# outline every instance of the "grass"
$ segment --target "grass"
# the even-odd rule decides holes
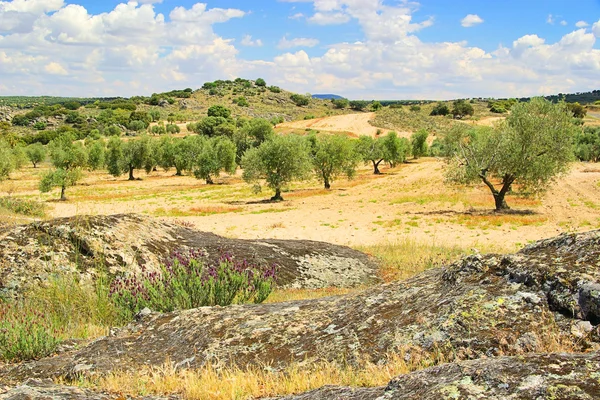
[[[44,203],[38,201],[32,200],[17,197],[9,196],[4,197],[0,197],[0,208],[12,213],[25,216],[43,218],[46,214],[46,207]]]
[[[265,303],[275,303],[299,300],[316,299],[325,297],[343,295],[356,292],[362,289],[357,288],[346,288],[328,287],[330,288],[314,289],[275,289],[266,300]]]
[[[218,214],[235,213],[244,211],[243,207],[221,206],[204,206],[200,207],[193,207],[186,210],[182,210],[179,208],[174,208],[168,209],[162,208],[158,208],[152,213],[156,216],[165,217],[177,217],[200,216],[206,216]]]
[[[481,215],[463,214],[457,216],[450,221],[459,224],[471,229],[485,229],[510,225],[511,228],[515,228],[523,226],[540,226],[548,221],[548,217],[544,215],[517,215],[513,214]]]
[[[85,379],[75,383],[85,387],[104,390],[125,396],[150,395],[159,395],[178,393],[186,400],[207,399],[219,400],[234,399],[246,399],[288,395],[301,393],[328,385],[340,385],[358,387],[371,387],[386,385],[393,377],[447,361],[447,357],[441,351],[429,353],[407,348],[389,356],[386,363],[376,364],[365,362],[353,366],[330,362],[322,362],[307,366],[293,365],[280,372],[274,371],[268,367],[250,367],[243,369],[233,367],[218,369],[209,365],[197,370],[178,370],[168,363],[161,367],[149,368],[134,372],[113,374],[105,377]]]
[[[383,243],[370,246],[358,246],[357,250],[362,251],[378,259],[382,266],[380,272],[380,276],[387,282],[406,279],[426,270],[449,263],[458,259],[463,255],[472,253],[474,249],[469,249],[454,245],[433,244],[418,242],[410,238],[406,238],[393,243]],[[494,249],[487,246],[478,250],[485,251],[494,251],[503,252],[510,249]]]

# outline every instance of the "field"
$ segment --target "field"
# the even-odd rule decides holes
[[[507,202],[517,214],[496,214],[492,212],[493,200],[488,190],[482,184],[471,187],[450,186],[444,183],[443,173],[444,163],[437,159],[425,158],[402,165],[394,169],[384,169],[381,176],[373,176],[369,167],[362,167],[356,179],[335,181],[332,190],[324,190],[316,180],[292,184],[283,195],[285,201],[280,203],[267,202],[270,192],[254,193],[251,186],[242,181],[239,172],[234,176],[222,175],[215,185],[207,185],[191,176],[175,177],[173,171],[162,171],[147,175],[139,173],[143,180],[127,181],[125,177],[115,178],[103,171],[87,173],[81,184],[68,190],[69,202],[57,202],[58,192],[40,195],[37,189],[39,176],[48,166],[36,169],[28,167],[13,175],[13,179],[0,183],[0,196],[10,195],[41,201],[47,205],[46,218],[63,217],[85,214],[109,214],[134,212],[192,224],[197,228],[230,237],[250,238],[311,239],[356,247],[398,243],[409,239],[414,242],[488,250],[512,251],[534,240],[555,235],[559,232],[600,227],[600,169],[590,164],[576,163],[569,174],[558,181],[546,195],[538,199],[510,195]],[[4,212],[4,222],[22,222],[36,217],[13,216]]]

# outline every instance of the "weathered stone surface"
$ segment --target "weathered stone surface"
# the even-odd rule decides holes
[[[223,250],[238,258],[279,265],[278,284],[282,286],[316,288],[333,286],[348,287],[378,282],[375,263],[366,255],[346,247],[311,241],[261,240],[240,240],[224,238],[211,233],[196,231],[176,224],[137,215],[115,215],[61,219],[9,228],[0,228],[0,294],[8,295],[22,291],[29,285],[37,285],[55,272],[75,272],[85,279],[93,279],[102,268],[113,275],[137,270],[144,264],[149,270],[157,269],[159,264],[175,250],[192,247],[205,249],[209,258],[216,258]]]
[[[460,362],[442,365],[398,377],[391,381],[387,387],[358,389],[338,387],[327,387],[301,395],[286,397],[279,400],[433,400],[452,399],[487,399],[504,400],[517,399],[590,400],[600,398],[600,353],[589,354],[560,354],[530,355],[518,357],[502,357]]]
[[[579,351],[599,349],[600,333],[593,320],[586,324],[579,294],[581,287],[600,283],[600,235],[597,231],[584,234],[562,236],[553,240],[540,242],[512,256],[481,255],[469,256],[445,268],[431,270],[405,281],[378,286],[350,295],[285,303],[222,307],[208,307],[166,314],[150,314],[133,324],[76,351],[35,362],[0,369],[0,379],[20,381],[30,377],[75,377],[79,374],[102,374],[119,369],[134,370],[143,366],[162,365],[168,360],[177,366],[195,368],[211,363],[219,365],[270,365],[274,368],[283,368],[293,363],[342,360],[353,363],[366,359],[376,362],[384,362],[388,353],[408,348],[407,358],[413,352],[434,351],[462,359],[553,351],[558,348]],[[594,297],[587,297],[586,309],[593,309]]]
[[[93,400],[109,400],[120,399],[124,400],[127,398],[117,394],[102,393],[70,386],[63,386],[54,384],[51,380],[36,380],[30,379],[20,386],[3,391],[0,386],[0,400]],[[139,400],[166,400],[168,398],[158,397],[140,397]],[[169,399],[176,399],[176,397],[170,397]]]

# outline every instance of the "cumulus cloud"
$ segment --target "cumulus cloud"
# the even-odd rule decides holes
[[[587,22],[583,21],[579,21],[574,25],[578,28],[584,28],[589,26],[589,24]]]
[[[482,18],[475,14],[468,14],[468,15],[464,17],[461,21],[461,25],[464,27],[474,27],[472,26],[478,25],[484,22]]]
[[[277,47],[280,49],[288,49],[298,47],[313,47],[319,44],[319,40],[311,38],[299,38],[287,39],[287,37],[283,37],[279,42]]]
[[[245,35],[242,39],[240,43],[244,46],[251,47],[262,47],[263,43],[261,39],[259,39],[253,40],[251,35]]]

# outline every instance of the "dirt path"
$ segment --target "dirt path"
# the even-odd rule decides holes
[[[360,113],[326,117],[308,120],[296,121],[283,123],[276,126],[280,128],[305,129],[311,129],[329,132],[341,132],[349,134],[353,136],[368,135],[375,137],[378,131],[385,135],[390,131],[388,130],[374,127],[368,122],[376,117],[374,112]],[[398,133],[402,137],[410,137],[411,133],[407,132]]]

